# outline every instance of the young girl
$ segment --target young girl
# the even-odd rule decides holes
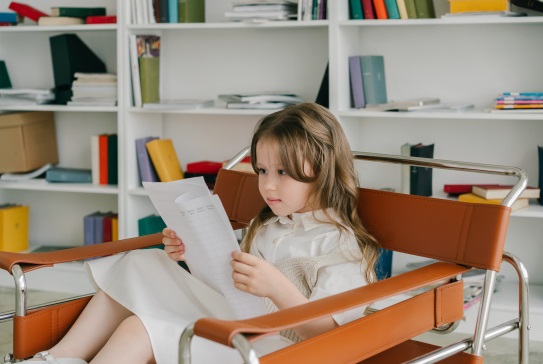
[[[374,266],[378,253],[378,244],[364,229],[357,214],[357,178],[349,145],[338,120],[326,109],[316,104],[306,103],[288,107],[265,117],[258,123],[251,144],[252,165],[258,176],[259,190],[267,205],[251,223],[240,252],[232,253],[232,277],[236,288],[263,298],[269,311],[284,309],[361,286],[374,280]],[[105,363],[145,363],[178,364],[178,341],[184,327],[202,317],[234,318],[223,296],[185,272],[175,261],[184,259],[185,249],[191,249],[170,229],[163,230],[165,250],[155,249],[136,251],[94,260],[86,264],[97,288],[97,292],[69,332],[57,345],[30,360],[64,364]],[[364,311],[363,307],[304,324],[275,336],[257,341],[254,348],[262,355],[326,331],[362,316]],[[241,363],[239,354],[234,350],[195,336],[192,345],[193,363]]]

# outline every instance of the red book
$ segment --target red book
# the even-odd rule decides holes
[[[37,9],[26,4],[14,2],[10,2],[9,9],[13,10],[15,12],[20,15],[28,18],[36,22],[38,21],[40,17],[45,17],[50,15],[48,14],[47,14]]]
[[[386,8],[386,6],[384,0],[373,0],[374,9],[375,9],[376,18],[379,19],[388,19],[388,14]]]
[[[471,193],[472,191],[473,184],[445,184],[444,187],[443,191],[451,195],[456,195],[468,193]]]
[[[375,14],[373,4],[373,0],[361,0],[363,12],[364,19],[375,19]]]
[[[100,134],[99,137],[99,184],[108,185],[108,134]]]
[[[86,17],[86,24],[112,24],[117,23],[117,16],[113,15],[105,15],[101,16],[90,16]]]
[[[222,163],[218,162],[208,161],[201,161],[199,162],[187,163],[186,173],[202,174],[217,174],[222,167]]]

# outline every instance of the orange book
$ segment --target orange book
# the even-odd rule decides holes
[[[386,8],[385,1],[383,0],[373,0],[373,2],[375,13],[377,19],[388,19],[388,14]]]
[[[103,184],[108,185],[108,134],[102,134],[98,136],[99,142],[99,184]]]
[[[146,147],[161,182],[167,182],[182,179],[184,176],[171,139],[155,139],[146,143]]]

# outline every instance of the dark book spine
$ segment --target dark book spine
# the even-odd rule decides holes
[[[410,180],[410,192],[412,195],[427,196],[432,196],[432,168],[424,167],[411,166],[410,173],[411,171]],[[416,145],[411,148],[411,156],[416,157],[433,158],[434,144],[429,145]]]
[[[543,2],[536,0],[511,0],[511,4],[524,8],[541,12],[543,12]]]
[[[538,182],[538,187],[542,192],[543,190],[543,146],[538,146],[538,169],[539,167],[538,174],[539,179]],[[538,200],[541,205],[543,205],[543,197],[541,194]]]

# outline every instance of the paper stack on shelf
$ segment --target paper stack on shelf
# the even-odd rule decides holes
[[[0,105],[6,106],[17,105],[24,105],[47,104],[52,102],[55,98],[55,93],[50,89],[0,89]]]
[[[231,109],[278,109],[283,108],[291,104],[303,103],[305,101],[299,96],[293,93],[285,92],[254,92],[256,93],[234,94],[222,94],[218,95],[219,99],[226,102],[226,108]]]
[[[72,85],[72,94],[71,101],[67,101],[69,106],[115,106],[117,103],[117,76],[113,74],[103,73],[82,73],[78,72],[73,76],[76,78]]]
[[[298,9],[298,3],[290,1],[259,0],[261,1],[246,1],[233,3],[232,7],[232,11],[225,12],[225,17],[231,21],[264,21],[287,20],[296,20]]]

